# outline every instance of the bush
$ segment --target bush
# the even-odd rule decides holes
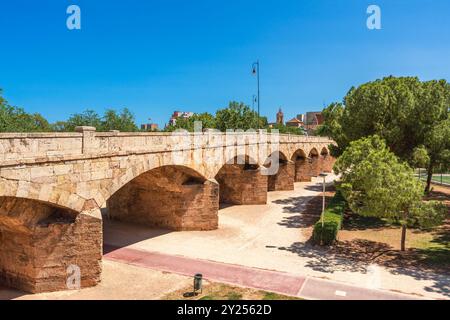
[[[344,212],[346,207],[346,202],[340,191],[338,191],[333,198],[323,214],[323,227],[322,225],[322,221],[320,220],[315,224],[313,232],[313,242],[317,244],[324,245],[330,245],[336,240],[338,232],[341,228],[343,217]]]

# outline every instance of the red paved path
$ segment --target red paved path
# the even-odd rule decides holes
[[[213,281],[227,283],[295,296],[311,299],[390,299],[416,299],[412,296],[403,295],[386,291],[376,290],[352,286],[332,281],[294,275],[277,271],[273,271],[217,262],[144,251],[128,248],[115,248],[106,246],[105,258],[111,260],[141,267],[185,275],[192,276],[197,273],[202,273],[204,278]]]

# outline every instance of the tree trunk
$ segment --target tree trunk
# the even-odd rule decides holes
[[[433,162],[430,158],[430,161],[427,170],[427,180],[426,184],[425,193],[427,193],[429,192],[431,188],[431,184],[433,173]]]
[[[401,251],[406,251],[406,237],[407,225],[405,224],[403,224],[402,227],[401,245]]]

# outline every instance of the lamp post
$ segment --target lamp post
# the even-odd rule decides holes
[[[260,128],[260,81],[259,60],[257,60],[252,66],[252,74],[257,76],[257,103],[258,115],[257,124],[259,130]]]
[[[324,218],[325,204],[325,200],[326,182],[326,178],[327,174],[323,172],[322,172],[318,175],[321,177],[323,177],[323,199],[322,208],[321,219],[322,229],[323,231],[324,223]]]
[[[257,97],[258,96],[254,95],[252,97],[252,111],[254,115],[254,107],[256,101],[257,103]]]

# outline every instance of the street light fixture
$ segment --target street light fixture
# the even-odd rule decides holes
[[[252,66],[252,74],[257,76],[257,101],[258,115],[257,124],[259,130],[260,128],[260,81],[259,60],[257,60]]]
[[[325,202],[325,198],[326,184],[326,180],[327,174],[323,172],[322,172],[318,175],[321,177],[323,177],[323,199],[322,208],[321,219],[322,229],[323,231],[324,224],[324,220]]]

